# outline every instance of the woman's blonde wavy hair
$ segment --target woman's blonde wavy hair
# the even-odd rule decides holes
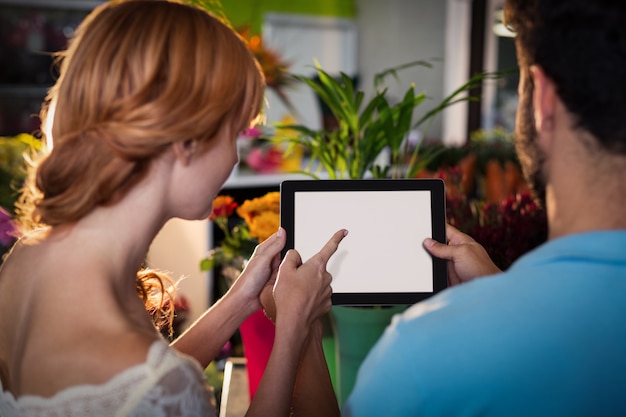
[[[206,11],[177,1],[159,0],[123,0],[107,2],[95,9],[79,26],[66,51],[59,53],[60,76],[46,98],[41,113],[43,139],[54,144],[49,153],[32,165],[19,205],[23,226],[51,227],[76,221],[100,205],[112,204],[145,175],[150,161],[174,142],[195,139],[208,145],[226,124],[240,131],[259,115],[263,99],[264,79],[259,66],[244,41],[226,24]],[[149,311],[154,287],[147,282],[156,278],[157,287],[166,288],[162,277],[152,271],[138,274],[139,292],[145,299]]]

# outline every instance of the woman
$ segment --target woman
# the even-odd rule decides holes
[[[108,415],[195,416],[215,414],[213,399],[203,379],[202,368],[211,361],[242,321],[261,306],[259,296],[263,288],[269,303],[275,302],[276,338],[265,376],[251,405],[248,415],[288,416],[295,393],[294,409],[307,413],[307,404],[321,404],[314,396],[333,397],[327,373],[319,368],[319,317],[330,309],[330,280],[325,264],[347,232],[339,230],[319,253],[304,264],[297,253],[291,250],[280,264],[279,254],[286,241],[282,230],[258,247],[247,267],[230,291],[170,347],[159,335],[146,308],[153,313],[167,304],[167,278],[153,271],[139,271],[152,240],[169,218],[202,219],[210,215],[212,202],[238,160],[235,137],[259,115],[264,87],[262,74],[244,43],[228,27],[201,9],[163,0],[135,0],[104,3],[85,19],[62,58],[59,79],[50,91],[42,113],[45,140],[53,144],[49,154],[34,166],[22,198],[23,218],[37,226],[17,243],[0,269],[0,416],[81,415]],[[294,389],[298,365],[316,390]],[[338,414],[335,400],[330,399],[327,412]]]

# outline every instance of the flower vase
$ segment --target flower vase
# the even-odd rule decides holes
[[[405,310],[408,306],[402,305],[396,306],[368,307],[333,306],[331,311],[332,323],[335,341],[336,368],[335,372],[336,384],[335,388],[339,405],[342,406],[353,389],[359,367],[369,352],[391,321],[393,316]]]
[[[254,397],[268,362],[273,345],[275,333],[275,325],[265,315],[261,308],[245,320],[240,326],[239,331],[241,336],[246,364],[248,378],[250,401]]]

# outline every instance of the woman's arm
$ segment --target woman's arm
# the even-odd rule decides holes
[[[276,311],[266,311],[270,318],[276,318],[275,342],[264,374],[247,415],[248,417],[269,415],[279,417],[292,415],[322,415],[327,416],[340,415],[321,345],[322,330],[319,318],[330,310],[332,291],[330,285],[332,278],[325,268],[328,261],[347,232],[342,230],[334,235],[321,251],[304,264],[296,251],[289,251],[281,265],[277,279],[271,291],[265,290],[263,295],[271,293],[275,305]]]
[[[323,331],[322,321],[318,320],[312,327],[302,353],[297,373],[291,408],[292,415],[299,417],[315,417],[319,416],[332,417],[340,417],[340,411],[337,399],[332,384],[331,378],[322,345]]]
[[[275,280],[280,260],[280,252],[285,244],[284,230],[279,229],[279,231],[259,245],[256,249],[245,269],[226,294],[211,307],[178,338],[170,345],[176,349],[197,359],[202,367],[206,367],[218,354],[224,345],[248,316],[260,308],[259,294],[269,280]]]

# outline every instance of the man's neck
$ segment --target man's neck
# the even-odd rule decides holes
[[[571,234],[602,230],[626,229],[626,157],[614,156],[608,156],[602,161],[597,160],[588,164],[562,171],[547,188],[546,202],[548,215],[549,237],[551,239]]]

